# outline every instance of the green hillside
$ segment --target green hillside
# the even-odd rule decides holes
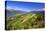
[[[6,20],[7,23],[6,28],[7,30],[11,30],[22,29],[26,29],[39,28],[44,28],[44,15],[40,14],[18,14],[15,16],[11,16],[7,17],[7,22]]]

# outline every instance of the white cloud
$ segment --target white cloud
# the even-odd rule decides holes
[[[44,8],[40,9],[34,9],[31,11],[42,11],[46,9]]]

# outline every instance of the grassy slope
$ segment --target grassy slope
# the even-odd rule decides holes
[[[20,14],[12,17],[8,17],[7,25],[7,29],[13,29],[11,30],[18,29],[24,29],[37,28],[43,28],[44,26],[44,21],[43,23],[44,19],[43,15],[39,14],[21,14],[23,15]]]

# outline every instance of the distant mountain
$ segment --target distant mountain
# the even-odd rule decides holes
[[[30,11],[29,13],[35,14],[34,13],[45,14],[45,11],[43,10],[41,11]]]
[[[28,12],[17,10],[10,9],[9,11],[7,8],[6,13],[6,15],[9,16],[13,16],[17,14],[24,14]]]
[[[32,14],[36,13],[43,14],[44,16],[44,13],[45,15],[44,10],[38,11],[33,11],[27,12],[19,10],[7,9],[6,10],[6,15],[9,16],[13,16],[17,14],[28,14],[32,13]]]

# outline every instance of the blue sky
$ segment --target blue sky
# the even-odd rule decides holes
[[[7,9],[12,9],[24,11],[28,11],[26,12],[31,11],[41,9],[45,8],[44,7],[44,3],[40,3],[30,2],[26,2],[14,1],[7,1]]]

